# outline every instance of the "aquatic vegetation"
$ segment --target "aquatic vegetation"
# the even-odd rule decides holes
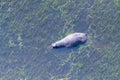
[[[0,3],[0,18],[1,16],[0,23],[0,63],[1,61],[0,70],[0,79],[3,80],[14,80],[12,79],[19,80],[80,80],[78,79],[85,80],[120,80],[119,60],[120,61],[120,31],[120,0],[28,0],[13,0],[9,1],[1,0]],[[75,32],[86,32],[89,38],[87,43],[81,46],[75,48],[67,49],[53,50],[47,49],[50,44],[55,41],[64,37],[69,34]]]

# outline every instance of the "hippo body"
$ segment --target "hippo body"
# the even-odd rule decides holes
[[[51,48],[55,48],[66,47],[68,48],[69,47],[74,47],[80,44],[82,44],[86,42],[87,40],[87,34],[83,33],[74,33],[72,34],[71,34],[60,40],[54,43],[53,42],[51,46],[53,47]]]

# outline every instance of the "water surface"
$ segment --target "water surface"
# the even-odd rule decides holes
[[[12,1],[6,0],[2,0],[0,3],[0,80],[119,80],[120,78],[120,39],[120,0],[28,0],[10,0]],[[74,48],[50,49],[47,47],[52,43],[60,39],[73,32],[84,32],[88,34],[88,40],[86,44],[78,46]]]

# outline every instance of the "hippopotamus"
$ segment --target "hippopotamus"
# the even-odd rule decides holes
[[[88,38],[86,33],[79,33],[75,32],[77,33],[70,34],[64,38],[55,42],[51,44],[52,48],[56,48],[67,47],[67,48],[74,47],[78,45],[83,44],[87,41],[87,37]]]

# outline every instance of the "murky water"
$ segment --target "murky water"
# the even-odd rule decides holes
[[[0,80],[119,80],[120,78],[120,39],[120,1],[118,0],[60,0],[20,0],[22,1],[14,0],[2,0],[0,3]],[[60,39],[73,32],[84,32],[88,34],[88,40],[86,44],[71,48],[51,49],[49,48],[50,44]]]

